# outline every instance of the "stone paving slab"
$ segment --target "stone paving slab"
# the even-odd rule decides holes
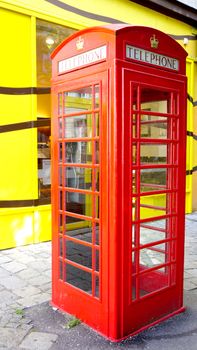
[[[19,347],[20,349],[35,350],[49,350],[55,341],[57,340],[58,336],[55,334],[39,332],[34,332],[34,331],[31,333],[24,339]]]
[[[5,328],[0,327],[0,346],[7,349],[13,349],[17,350],[19,346],[19,345],[24,338],[25,336],[28,332],[28,330],[21,329],[9,328],[3,327]]]

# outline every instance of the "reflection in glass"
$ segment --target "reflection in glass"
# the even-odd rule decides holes
[[[87,142],[81,141],[83,142],[69,142],[65,143],[65,157],[66,163],[92,163],[92,142]]]
[[[66,114],[78,112],[84,110],[90,110],[93,108],[92,103],[92,87],[90,86],[79,89],[77,89],[70,91],[64,93],[64,114]]]
[[[168,122],[167,118],[163,117],[154,116],[148,115],[143,115],[141,116],[140,131],[140,136],[144,138],[166,139],[169,138],[169,131],[167,130]]]
[[[66,211],[73,212],[71,213],[79,214],[87,216],[92,216],[92,210],[93,206],[92,199],[92,195],[74,192],[66,192],[65,195],[66,207]]]
[[[166,215],[167,214],[166,203],[166,194],[161,194],[163,195],[159,195],[159,199],[158,198],[158,195],[145,196],[141,196],[140,199],[140,219],[147,219],[153,217]],[[159,206],[158,204],[158,200],[159,200]]]
[[[92,188],[92,174],[93,170],[91,168],[71,167],[65,167],[64,170],[65,186],[68,187],[78,189],[82,189],[91,190]]]
[[[95,295],[98,299],[99,297],[99,277],[97,276],[95,276]]]
[[[167,145],[163,144],[144,144],[142,143],[140,147],[140,160],[141,164],[153,163],[160,164],[166,164],[167,162]]]
[[[99,85],[96,85],[95,88],[95,94],[94,98],[95,96],[94,103],[94,108],[99,108],[100,104],[100,92]]]
[[[89,115],[83,115],[71,117],[66,117],[64,120],[64,126],[65,130],[64,131],[64,137],[67,138],[75,138],[92,137],[92,115],[88,114]]]
[[[82,220],[78,222],[78,224],[73,225],[73,223],[70,223],[66,224],[65,234],[70,237],[73,237],[82,241],[90,242],[91,244],[92,240],[92,222],[90,221]]]
[[[154,225],[152,228],[151,226],[149,227],[146,225],[141,224],[140,227],[140,244],[143,245],[147,244],[168,238],[167,235],[167,233],[158,229],[156,226],[154,229]]]
[[[95,258],[96,262],[95,260],[95,265],[96,271],[100,272],[99,271],[99,250],[96,250]]]
[[[137,162],[137,145],[138,144],[134,143],[132,145],[132,163],[134,166]]]
[[[61,115],[62,113],[62,93],[59,93],[58,96],[58,114]]]
[[[67,263],[66,265],[65,263],[66,277],[66,282],[86,292],[90,294],[92,294],[92,277],[91,273],[89,273],[80,269],[77,268]]]
[[[146,110],[154,112],[166,113],[170,113],[170,93],[166,91],[162,91],[157,89],[153,89],[149,87],[145,88],[141,88],[141,110]]]
[[[159,191],[164,190],[168,187],[166,187],[167,183],[166,184],[167,178],[167,169],[166,169],[160,168],[162,169],[142,169],[140,173],[140,192],[155,191]]]
[[[65,243],[66,251],[66,259],[70,260],[74,262],[87,267],[92,268],[92,248],[81,244],[76,244],[78,243],[68,240],[66,240],[66,245]]]
[[[95,113],[95,131],[94,136],[99,136],[99,113]]]
[[[62,138],[62,118],[58,118],[58,126],[59,138]]]
[[[156,246],[148,248],[141,249],[140,252],[140,264],[145,266],[148,267],[153,267],[161,264],[165,264],[167,262],[166,259],[166,254],[167,250],[163,250],[162,252],[161,247],[156,245]],[[168,244],[166,242],[166,249]]]

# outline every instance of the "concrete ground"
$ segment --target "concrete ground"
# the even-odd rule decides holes
[[[81,350],[96,349],[103,350],[120,348],[136,350],[169,350],[176,347],[176,350],[197,350],[197,212],[186,216],[185,273],[185,300],[186,312],[178,315],[154,327],[152,327],[136,336],[117,344],[112,343],[103,338],[84,324],[77,325],[76,327],[68,329],[67,324],[73,318],[69,315],[52,308],[49,303],[51,296],[51,243],[49,242],[6,250],[0,252],[0,350],[4,349],[18,350],[75,350],[79,349]]]

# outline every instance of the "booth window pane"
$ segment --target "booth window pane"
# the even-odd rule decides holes
[[[99,85],[97,85],[93,88],[95,89],[94,92],[95,90],[94,101],[94,108],[99,108],[100,104],[100,89]]]
[[[142,169],[140,172],[140,192],[157,191],[167,190],[167,169],[162,169],[164,168],[158,169],[153,169],[149,168],[151,169]]]
[[[88,163],[92,163],[92,142],[84,142],[78,141],[80,142],[69,142],[65,143],[65,159],[66,163],[76,163],[80,164],[81,163],[83,164]]]
[[[75,138],[92,137],[92,115],[90,114],[86,114],[88,115],[83,115],[71,117],[66,117],[64,120],[64,129],[65,127],[64,136],[66,138]]]
[[[165,139],[170,138],[169,131],[168,132],[169,121],[166,117],[162,117],[147,115],[143,115],[141,116],[140,127],[140,136],[143,138],[163,139]]]
[[[89,168],[75,167],[65,167],[64,170],[64,183],[65,187],[73,188],[76,189],[80,189],[91,190],[92,188],[92,177],[93,169]]]
[[[68,264],[65,264],[66,279],[65,281],[70,284],[90,294],[92,294],[92,277],[91,273],[89,273],[83,270],[71,265],[67,263]]]
[[[93,201],[92,195],[74,192],[66,192],[65,195],[66,211],[68,211],[72,213],[79,214],[87,216],[92,217]]]
[[[66,231],[65,229],[66,236],[75,238],[76,239],[83,241],[90,242],[91,244],[92,240],[92,222],[90,221],[85,220],[81,220],[77,222],[79,223],[72,224],[74,223],[70,223],[66,224]]]
[[[70,260],[81,265],[85,266],[89,268],[92,268],[92,249],[91,247],[80,244],[77,243],[69,240],[66,240],[66,259]]]
[[[84,110],[92,110],[93,106],[92,105],[92,87],[90,86],[70,91],[64,93],[64,114],[76,113]]]
[[[143,87],[141,90],[141,110],[146,110],[154,112],[166,113],[170,113],[170,99],[171,95],[170,92],[164,91],[160,91],[157,89],[152,88],[148,87]]]
[[[141,164],[153,163],[156,164],[167,164],[167,145],[163,144],[150,144],[146,143],[148,144],[141,144],[140,149],[140,160]]]

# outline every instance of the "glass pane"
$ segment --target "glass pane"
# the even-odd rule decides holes
[[[95,242],[98,246],[100,243],[100,232],[99,223],[96,223],[95,229],[95,233],[96,237],[95,238]]]
[[[59,239],[59,256],[63,257],[63,239],[61,236]]]
[[[170,113],[170,93],[165,91],[160,91],[157,89],[152,89],[149,87],[145,88],[142,88],[141,91],[141,110],[151,111],[155,112],[166,113]]]
[[[132,198],[132,220],[134,221],[138,219],[138,213],[137,209],[139,202],[139,200],[135,198]]]
[[[150,268],[161,264],[165,264],[167,261],[167,253],[168,243],[165,243],[165,244],[159,245],[155,245],[154,247],[146,248],[140,250],[140,265],[144,265],[140,267],[143,269],[145,268],[143,266]],[[165,248],[166,246],[166,251]],[[162,248],[163,248],[165,249],[161,249]]]
[[[166,139],[170,137],[169,132],[167,129],[168,125],[168,121],[167,118],[148,115],[143,115],[141,116],[140,131],[140,136],[144,138],[164,139]]]
[[[132,137],[135,138],[137,137],[137,114],[133,114],[132,123]]]
[[[92,203],[93,205],[92,199],[92,195],[79,193],[73,192],[67,192],[65,195],[66,207],[66,211],[72,212],[78,214],[84,215],[92,217],[92,207],[93,209]]]
[[[145,169],[141,170],[140,175],[140,192],[154,191],[158,191],[165,190],[167,187],[167,169],[160,168],[162,169]]]
[[[59,138],[62,138],[62,118],[58,118],[58,126]]]
[[[75,113],[85,110],[89,110],[93,109],[92,102],[92,87],[90,86],[79,89],[77,89],[67,92],[64,93],[64,114]]]
[[[136,170],[132,170],[132,193],[136,194],[137,192],[137,176],[138,172]]]
[[[59,162],[62,162],[62,143],[58,143],[58,148],[59,158]]]
[[[58,96],[58,114],[61,115],[62,115],[62,93],[59,93]]]
[[[62,181],[62,167],[60,167],[58,168],[59,180],[59,186],[62,186],[63,182]]]
[[[166,203],[166,194],[162,194],[158,195],[142,196],[140,199],[140,219],[145,219],[158,216],[162,216],[167,214]]]
[[[134,166],[137,162],[137,143],[133,143],[132,146],[132,163]]]
[[[99,250],[96,250],[95,253],[95,267],[96,271],[100,272],[99,271]]]
[[[97,276],[95,276],[95,295],[98,299],[100,295],[99,290],[99,277]]]
[[[87,267],[92,268],[92,248],[81,244],[78,244],[72,241],[66,240],[66,245],[65,243],[66,249],[66,259],[68,259],[81,265],[83,265]]]
[[[66,163],[92,163],[92,142],[67,142],[65,145],[65,157]]]
[[[92,276],[91,274],[87,272],[77,268],[69,264],[65,264],[66,276],[66,282],[90,294],[92,294]]]
[[[76,30],[57,24],[56,24],[38,19],[36,21],[36,41],[37,49],[36,47],[37,59],[37,87],[50,87],[51,71],[51,60],[50,55],[55,48],[60,43],[67,37],[76,31]]]
[[[140,149],[140,160],[141,164],[153,163],[158,164],[167,164],[167,145],[159,144],[141,144]]]
[[[64,137],[67,138],[75,138],[92,137],[92,115],[90,114],[86,115],[83,115],[71,117],[66,117],[64,120],[64,129],[65,127],[64,133]]]
[[[64,170],[65,186],[68,187],[72,188],[81,189],[91,190],[92,188],[92,172],[93,170],[89,168],[73,167],[65,167]]]
[[[100,122],[99,117],[99,113],[96,113],[95,116],[95,131],[94,136],[99,136],[99,124]]]
[[[100,90],[99,85],[96,85],[95,88],[95,98],[94,102],[95,108],[99,108],[100,102]]]
[[[139,277],[140,297],[142,297],[155,291],[159,290],[168,286],[168,274],[164,273],[163,270],[164,269],[158,269],[149,273],[146,273],[140,276]]]
[[[152,226],[149,227],[145,224],[141,224],[140,227],[140,244],[143,245],[147,244],[168,238],[167,235],[167,233],[158,229],[157,227]]]
[[[80,240],[92,243],[92,222],[90,221],[85,220],[81,220],[75,223],[69,223],[69,221],[66,225],[65,234],[68,236],[73,237]]]
[[[63,262],[61,261],[59,261],[59,277],[62,281],[63,279]]]
[[[99,142],[96,142],[94,143],[95,151],[94,163],[99,164]]]

